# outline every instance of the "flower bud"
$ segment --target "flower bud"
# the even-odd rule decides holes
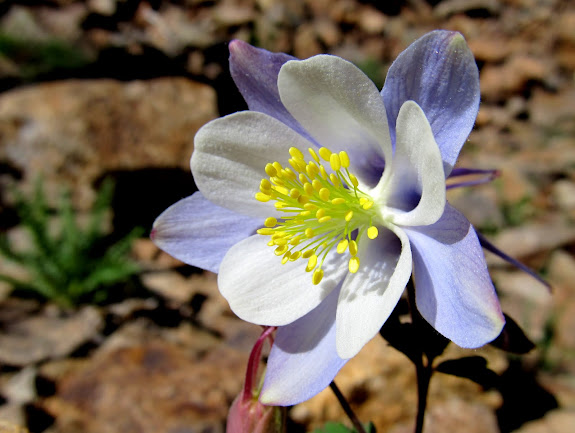
[[[259,365],[261,361],[261,355],[263,344],[268,337],[273,344],[272,332],[276,329],[273,327],[266,327],[262,334],[256,342],[249,357],[245,383],[243,389],[233,402],[228,415],[226,429],[226,433],[285,433],[285,428],[286,408],[277,406],[268,406],[259,402],[259,396],[261,389],[261,385],[258,380],[257,375]]]

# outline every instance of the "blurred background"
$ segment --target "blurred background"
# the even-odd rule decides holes
[[[217,290],[215,275],[187,266],[159,251],[148,238],[153,221],[167,206],[197,190],[188,168],[196,130],[211,119],[246,108],[228,73],[228,42],[235,37],[264,48],[305,58],[327,52],[353,61],[381,88],[392,60],[415,39],[433,29],[457,30],[465,36],[480,69],[482,101],[477,123],[459,159],[459,166],[500,170],[500,177],[490,184],[450,191],[449,199],[497,246],[537,271],[553,285],[552,295],[539,282],[486,252],[505,312],[515,320],[537,347],[525,356],[510,355],[491,347],[469,352],[450,345],[442,359],[481,354],[498,377],[491,388],[451,375],[435,374],[431,386],[426,432],[459,431],[497,433],[573,432],[575,415],[575,3],[568,0],[219,0],[4,0],[0,2],[0,420],[28,428],[31,433],[200,433],[223,432],[228,407],[241,388],[248,354],[261,329],[236,319]],[[376,337],[335,379],[363,421],[373,420],[379,432],[404,433],[413,429],[417,400],[413,365],[401,354]],[[330,390],[290,410],[289,432],[315,431],[329,421],[346,420]]]

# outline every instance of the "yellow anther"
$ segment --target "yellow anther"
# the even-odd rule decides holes
[[[312,282],[314,285],[318,285],[321,281],[323,277],[324,273],[322,269],[318,269],[314,271],[312,278]]]
[[[300,183],[304,184],[307,180],[307,178],[305,174],[301,173],[300,173],[298,177],[299,177]],[[303,169],[302,171],[305,171],[305,165]]]
[[[340,180],[339,179],[335,174],[331,173],[329,176],[329,178],[332,183],[335,187],[339,187],[341,184]]]
[[[270,177],[274,177],[277,176],[277,172],[273,165],[271,163],[267,163],[269,164],[266,164],[265,169],[266,174]]]
[[[359,200],[359,204],[362,205],[367,202],[367,199],[364,197],[360,197]]]
[[[292,158],[291,157],[288,161],[288,162],[293,168],[295,170],[299,172],[303,170],[300,170],[298,161],[296,159]]]
[[[340,170],[341,166],[341,162],[338,154],[334,153],[332,153],[329,160],[332,170],[336,171]]]
[[[312,161],[310,161],[306,166],[306,172],[311,180],[313,178],[319,173],[319,169],[317,165]]]
[[[291,254],[289,260],[291,261],[295,261],[300,258],[302,254],[301,251],[294,252],[296,253]]]
[[[367,200],[362,206],[363,209],[366,210],[370,209],[373,206],[374,202],[370,200]]]
[[[354,214],[352,210],[351,210],[346,213],[344,218],[346,222],[348,222],[353,218],[353,214]]]
[[[317,207],[315,204],[311,203],[307,203],[302,207],[307,210],[312,211],[318,208]]]
[[[289,191],[288,189],[282,186],[276,186],[272,188],[279,193],[284,195],[288,195]]]
[[[311,250],[307,250],[302,253],[302,258],[307,259],[316,253],[315,252],[313,249],[309,249]]]
[[[328,175],[324,167],[323,166],[322,164],[320,167],[320,172],[323,179],[327,180],[329,176]]]
[[[318,220],[319,223],[324,223],[329,221],[333,218],[330,216],[325,216],[319,219]]]
[[[304,205],[309,202],[310,199],[309,196],[305,195],[300,195],[297,200],[300,205]]]
[[[308,148],[308,151],[314,160],[318,163],[320,162],[317,154],[314,149],[310,148]]]
[[[277,219],[273,217],[269,217],[264,221],[264,225],[269,228],[274,227],[277,225]]]
[[[348,168],[350,164],[350,160],[348,154],[344,151],[340,151],[339,153],[339,157],[341,164],[342,167],[347,168]]]
[[[360,262],[359,258],[356,255],[349,260],[349,270],[351,273],[355,273],[359,270]]]
[[[303,211],[298,214],[301,216],[306,217],[312,214],[311,213],[310,211]]]
[[[287,178],[293,180],[297,179],[297,177],[295,173],[289,168],[285,168],[282,172],[282,175]]]
[[[367,230],[367,236],[372,240],[377,238],[378,236],[378,231],[377,227],[373,226],[370,226]]]
[[[323,208],[320,208],[316,213],[315,215],[317,219],[319,219],[325,216],[326,212],[327,211]]]
[[[289,251],[287,251],[284,255],[281,262],[283,264],[287,263],[290,259],[291,255]]]
[[[279,237],[281,238],[272,239],[275,245],[282,246],[283,246],[287,245],[288,241],[288,239]]]
[[[355,240],[351,240],[349,243],[349,251],[352,256],[353,256],[357,255],[358,249],[357,243]]]
[[[275,246],[275,243],[271,240],[266,244],[269,246]]]
[[[304,159],[304,155],[303,154],[298,148],[294,147],[290,147],[289,152],[290,155],[294,158],[296,158],[302,160]]]
[[[313,254],[309,257],[308,263],[306,267],[306,272],[310,272],[311,271],[316,267],[318,259],[317,255]]]
[[[270,178],[272,182],[276,185],[280,185],[280,186],[285,184],[285,183],[279,176],[278,178],[279,174],[276,170],[276,173],[278,175]]]
[[[336,249],[337,253],[341,254],[344,253],[347,248],[349,243],[347,239],[342,239],[338,244]]]
[[[330,192],[327,188],[321,188],[319,192],[319,196],[321,200],[325,201],[329,200]]]
[[[274,231],[270,228],[262,228],[257,230],[257,233],[261,235],[273,235],[274,233]]]
[[[359,183],[357,178],[356,177],[356,176],[351,173],[349,173],[349,177],[351,182],[354,187],[358,187]]]
[[[281,164],[278,162],[276,161],[272,163],[273,166],[280,177],[280,173],[283,168]]]
[[[263,202],[268,202],[271,198],[271,196],[263,193],[261,192],[259,192],[255,194],[255,197],[258,201]]]
[[[313,195],[314,191],[314,189],[311,183],[307,182],[306,181],[303,185],[303,188],[306,194],[311,195]]]
[[[285,205],[283,202],[276,201],[274,204],[274,207],[279,210],[280,209],[281,209],[286,206]]]
[[[305,235],[308,239],[314,237],[314,233],[313,229],[308,227],[304,232]]]
[[[319,191],[322,187],[322,182],[317,179],[313,179],[312,184],[313,187],[315,191]]]
[[[289,247],[286,245],[281,245],[283,246],[279,246],[274,250],[274,254],[277,256],[281,256],[284,254],[285,254]]]
[[[294,199],[297,199],[301,194],[301,193],[298,189],[294,188],[292,188],[289,192],[289,196]]]
[[[324,160],[329,162],[330,161],[330,157],[332,153],[330,150],[324,147],[321,147],[319,150],[319,154]]]
[[[268,190],[272,188],[272,185],[270,181],[266,179],[262,179],[260,184],[260,188],[262,188]]]
[[[290,244],[294,246],[298,245],[301,241],[302,237],[299,235],[296,236],[290,240]]]
[[[335,205],[343,204],[347,201],[344,198],[340,197],[339,197],[331,200],[331,203]]]

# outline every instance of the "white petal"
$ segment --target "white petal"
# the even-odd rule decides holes
[[[282,266],[280,257],[275,256],[273,247],[268,246],[269,236],[255,235],[240,242],[229,250],[221,264],[218,279],[219,290],[228,301],[232,310],[242,319],[257,324],[273,326],[283,326],[300,318],[317,306],[341,281],[347,271],[347,266],[341,256],[336,254],[329,255],[323,265],[324,277],[320,284],[316,286],[312,284],[312,275],[305,272],[307,260],[289,261]]]
[[[342,360],[337,354],[335,344],[335,318],[339,289],[336,289],[317,307],[306,315],[291,324],[278,328],[268,361],[265,378],[260,399],[262,403],[270,405],[280,405],[284,406],[297,404],[314,396],[327,387],[347,360]]]
[[[362,71],[352,64],[338,57],[326,55],[319,55],[306,60],[288,62],[281,68],[278,78],[278,86],[281,100],[291,114],[316,140],[319,144],[333,151],[345,150],[350,154],[351,169],[357,177],[374,186],[381,175],[384,161],[390,161],[392,150],[385,108],[381,97],[376,87]],[[376,174],[375,182],[369,181]]]
[[[360,260],[360,267],[358,272],[347,276],[343,285],[338,302],[336,324],[337,328],[336,335],[337,352],[341,358],[346,359],[355,356],[363,346],[377,334],[397,304],[410,277],[412,268],[412,256],[408,238],[402,229],[392,226],[387,230],[381,228],[379,235],[375,240],[365,239],[360,242],[358,256]]]
[[[443,213],[446,201],[445,177],[440,149],[434,139],[433,133],[424,113],[414,101],[406,101],[400,109],[397,121],[397,139],[395,152],[389,180],[387,184],[381,183],[376,190],[381,188],[379,195],[385,204],[394,224],[408,226],[429,225],[437,221]]]
[[[239,213],[252,216],[266,217],[274,213],[273,203],[262,203],[253,198],[259,189],[262,178],[267,177],[264,169],[267,163],[278,161],[285,167],[288,163],[290,147],[297,147],[303,152],[310,146],[309,142],[281,122],[263,113],[245,111],[233,114],[213,121],[203,126],[195,136],[194,144],[195,148],[191,160],[191,166],[195,182],[204,196],[213,203]]]

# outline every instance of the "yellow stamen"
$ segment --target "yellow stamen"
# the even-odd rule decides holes
[[[343,204],[347,201],[344,198],[340,197],[334,199],[333,200],[332,198],[331,203],[335,205]]]
[[[274,252],[275,255],[279,256],[283,255],[287,251],[289,247],[287,245],[283,245],[277,247]]]
[[[273,217],[269,217],[264,221],[264,225],[269,228],[274,227],[277,225],[277,219]]]
[[[314,271],[312,279],[312,283],[315,285],[318,285],[321,281],[323,277],[324,273],[322,269],[316,269],[318,270]]]
[[[306,272],[310,272],[316,267],[318,259],[317,255],[314,254],[309,257],[307,266],[306,267]]]
[[[255,197],[258,201],[263,202],[268,202],[271,198],[271,196],[263,193],[261,192],[259,192],[255,194]]]
[[[341,161],[341,166],[345,168],[348,168],[350,164],[350,162],[348,154],[344,151],[340,151],[339,153],[340,163]]]
[[[296,158],[302,160],[304,159],[304,155],[299,149],[294,147],[290,147],[289,152],[290,155],[294,158]]]
[[[343,239],[338,243],[336,251],[340,254],[344,253],[348,246],[348,242],[349,243],[347,239]]]
[[[315,251],[313,250],[307,250],[302,253],[302,258],[307,259],[311,257],[311,256],[315,254]]]
[[[367,229],[367,234],[370,239],[376,239],[378,236],[378,231],[377,227],[373,226],[372,226]]]
[[[319,196],[323,201],[327,201],[329,199],[330,191],[326,188],[321,188],[319,192]]]
[[[319,154],[323,160],[330,162],[330,157],[332,153],[330,150],[324,147],[321,147],[319,150]]]
[[[329,163],[330,161],[330,165],[333,171],[339,171],[341,167],[341,162],[338,154],[334,153],[333,152],[330,156]]]
[[[267,163],[265,167],[265,171],[268,176],[273,177],[277,176],[277,172],[273,165],[271,163]]]
[[[351,173],[349,173],[349,177],[351,182],[353,186],[357,188],[359,184],[358,180],[355,175],[354,175]]]
[[[310,148],[308,148],[308,151],[314,160],[318,163],[320,162],[319,158],[317,154],[314,149]]]
[[[357,243],[355,240],[351,240],[349,244],[349,251],[352,256],[353,256],[357,255],[358,249]]]
[[[346,213],[344,218],[346,222],[348,222],[352,219],[353,215],[353,211],[351,210]]]
[[[355,273],[359,270],[360,262],[359,258],[356,255],[349,260],[349,270],[351,273]]]

